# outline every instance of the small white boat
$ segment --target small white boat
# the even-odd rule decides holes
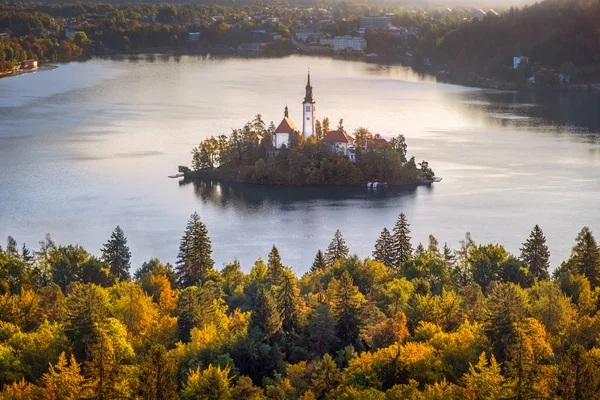
[[[183,173],[179,173],[174,175],[169,175],[168,178],[177,178],[184,177],[184,174]]]

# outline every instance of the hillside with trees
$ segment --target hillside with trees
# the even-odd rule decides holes
[[[558,85],[557,74],[562,73],[569,76],[573,82],[600,81],[600,32],[598,28],[600,17],[600,2],[596,0],[576,1],[547,0],[519,9],[512,8],[507,12],[497,16],[490,13],[481,20],[475,20],[445,34],[438,39],[439,44],[432,56],[439,62],[447,65],[448,72],[467,81],[470,77],[466,73],[471,72],[483,77],[496,78],[523,85],[527,79],[536,72],[543,74],[545,69],[554,75],[553,84]],[[530,64],[514,71],[513,64],[513,57],[528,56]]]
[[[409,221],[403,213],[383,231],[370,258],[354,256],[339,230],[324,251],[319,250],[308,273],[297,277],[275,246],[252,266],[242,266],[236,261],[215,269],[208,229],[198,214],[193,214],[185,228],[175,266],[152,258],[134,271],[130,271],[130,252],[124,231],[117,227],[97,257],[79,246],[55,244],[48,234],[35,252],[10,237],[0,252],[0,400],[67,399],[384,399],[596,399],[600,392],[600,249],[591,231],[585,226],[576,238],[571,257],[550,274],[549,251],[542,229],[537,224],[523,244],[519,255],[512,255],[500,244],[477,244],[468,233],[456,251],[431,236],[425,245],[412,243]]]

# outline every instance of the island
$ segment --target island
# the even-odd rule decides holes
[[[400,134],[388,141],[380,135],[371,133],[367,128],[361,127],[354,130],[354,137],[347,133],[341,119],[336,129],[332,130],[327,116],[321,121],[316,118],[315,102],[309,72],[302,106],[303,120],[300,130],[289,117],[289,109],[285,106],[283,118],[277,127],[271,122],[268,127],[260,114],[239,129],[233,129],[231,134],[206,139],[193,149],[191,168],[179,165],[179,171],[187,180],[211,180],[269,185],[325,185],[366,186],[420,184],[429,184],[440,181],[426,160],[416,164],[415,157],[407,158],[407,146],[404,135]]]

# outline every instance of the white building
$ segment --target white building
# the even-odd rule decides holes
[[[275,129],[273,137],[273,146],[278,149],[282,148],[283,146],[290,147],[290,136],[293,134],[299,134],[298,130],[295,125],[289,117],[288,108],[286,105],[284,113],[284,117],[279,126]]]
[[[341,130],[335,130],[333,131],[329,131],[321,140],[321,142],[326,143],[330,145],[332,149],[343,154],[348,157],[354,162],[355,160],[355,148],[353,143],[354,139],[349,135],[345,132]]]
[[[333,47],[335,51],[353,50],[354,51],[364,51],[366,48],[366,39],[359,37],[353,37],[349,35],[343,36],[335,36],[333,43]]]
[[[312,87],[310,81],[310,73],[309,71],[307,81],[305,97],[303,103],[303,131],[302,131],[304,138],[308,139],[315,131],[315,101],[312,92]]]

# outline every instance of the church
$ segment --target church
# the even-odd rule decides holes
[[[309,71],[307,81],[305,98],[302,104],[303,108],[302,136],[306,139],[315,134],[315,101],[312,92],[312,86],[310,80],[310,73]],[[289,147],[290,139],[290,135],[293,133],[301,133],[289,117],[288,107],[286,105],[283,119],[274,132],[274,148],[280,148],[283,146]]]
[[[290,148],[290,139],[293,134],[299,135],[301,133],[306,140],[315,133],[315,123],[316,119],[315,106],[315,100],[313,96],[313,90],[310,79],[310,73],[309,71],[305,92],[305,96],[302,104],[303,110],[303,114],[302,131],[299,130],[290,118],[287,104],[284,113],[284,117],[275,130],[273,136],[273,144],[275,148],[279,149],[285,146]],[[333,150],[342,153],[355,162],[355,156],[354,139],[344,131],[340,130],[328,131],[321,140],[321,142],[329,144]]]

